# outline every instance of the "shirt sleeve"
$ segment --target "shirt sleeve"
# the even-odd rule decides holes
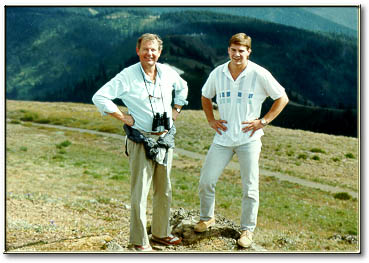
[[[202,89],[202,96],[207,97],[205,98],[212,99],[216,94],[216,90],[215,79],[214,75],[215,75],[214,71],[212,72],[211,72],[209,76]]]
[[[269,71],[265,70],[264,79],[264,89],[267,95],[271,97],[274,101],[275,100],[281,97],[286,94],[285,91],[285,90],[280,84],[272,75]]]
[[[187,97],[188,93],[188,86],[186,81],[180,77],[180,76],[171,66],[167,65],[160,64],[160,68],[161,72],[165,71],[165,72],[169,73],[169,79],[171,80],[172,86],[174,90],[174,104],[182,106],[184,105],[188,105]]]
[[[178,75],[176,79],[175,78],[174,87],[174,104],[176,104],[181,106],[185,105],[188,105],[187,97],[188,93],[188,89],[187,82],[184,80]]]
[[[121,72],[103,86],[93,95],[92,100],[95,105],[103,116],[109,113],[118,112],[119,110],[116,104],[112,100],[118,98],[122,98],[122,95],[126,86],[127,79],[125,76],[124,72]]]

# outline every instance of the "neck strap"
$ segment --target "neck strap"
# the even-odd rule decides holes
[[[148,90],[148,88],[146,82],[145,74],[143,69],[141,65],[141,71],[145,86],[146,90],[148,94],[151,108],[152,109],[153,117],[155,117],[155,113],[154,112],[152,103],[151,98],[151,96]],[[165,113],[165,108],[164,103],[162,91],[160,83],[159,85],[161,96],[162,103],[163,105],[163,109]],[[160,80],[160,74],[158,69],[156,67],[156,71],[159,77]],[[155,89],[155,86],[154,87]]]

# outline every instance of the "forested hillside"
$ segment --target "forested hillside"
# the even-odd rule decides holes
[[[164,49],[160,61],[174,66],[184,71],[183,77],[189,84],[189,109],[201,109],[200,100],[201,88],[209,73],[214,67],[227,60],[227,46],[229,37],[234,33],[245,32],[253,38],[251,60],[267,68],[285,88],[291,100],[299,105],[300,116],[285,113],[285,117],[278,118],[281,125],[294,124],[296,128],[311,129],[312,125],[306,123],[327,123],[332,127],[331,119],[318,119],[325,115],[320,112],[330,112],[340,120],[345,115],[350,121],[347,127],[337,127],[321,132],[356,136],[357,130],[358,54],[357,40],[346,35],[322,34],[246,17],[229,15],[206,11],[182,11],[157,14],[146,9],[110,8],[67,8],[36,8],[6,7],[6,96],[10,99],[53,101],[91,102],[92,95],[102,85],[126,66],[139,61],[135,52],[136,37],[145,32],[158,33],[164,39]],[[302,126],[291,117],[306,120]],[[314,119],[306,119],[314,111]],[[290,110],[296,112],[295,106],[290,106]]]
[[[353,7],[308,7],[304,8],[291,6],[287,7],[270,7],[250,6],[248,7],[187,7],[185,8],[181,7],[175,8],[171,7],[165,8],[147,8],[147,10],[151,10],[160,14],[166,12],[173,12],[173,9],[178,11],[187,10],[195,11],[202,10],[231,15],[254,18],[268,22],[271,22],[290,26],[311,31],[326,33],[345,34],[353,37],[357,37],[357,8]]]

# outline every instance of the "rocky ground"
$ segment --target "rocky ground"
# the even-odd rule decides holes
[[[129,247],[129,228],[130,208],[127,204],[129,194],[125,187],[108,186],[109,180],[89,180],[98,174],[88,173],[88,169],[82,168],[76,163],[94,162],[95,159],[79,159],[79,155],[73,157],[73,163],[55,164],[54,157],[63,157],[55,154],[55,146],[54,137],[58,137],[60,142],[65,139],[82,141],[86,144],[94,143],[97,138],[74,133],[67,136],[61,131],[49,131],[25,126],[7,124],[7,131],[6,245],[5,253],[51,253],[55,252],[70,253],[137,253]],[[216,252],[237,253],[284,252],[310,249],[312,243],[320,242],[319,249],[313,251],[356,251],[358,246],[358,236],[341,232],[326,234],[316,233],[298,227],[287,232],[288,221],[283,225],[276,224],[274,228],[266,227],[259,223],[255,237],[255,243],[247,250],[236,245],[240,234],[238,225],[216,213],[216,225],[204,233],[195,233],[192,228],[199,219],[199,210],[172,209],[170,221],[173,234],[182,237],[183,243],[179,246],[165,246],[152,242],[154,253],[212,253]],[[148,206],[148,233],[150,234],[150,226],[151,210]],[[110,147],[114,142],[108,141],[110,136],[101,147]]]
[[[193,228],[199,218],[199,210],[192,210],[188,211],[182,208],[171,210],[170,225],[171,225],[173,234],[182,238],[182,244],[178,246],[164,246],[151,240],[151,244],[155,252],[162,252],[166,253],[179,252],[228,252],[232,253],[245,251],[256,252],[265,252],[266,250],[254,243],[251,248],[245,249],[237,245],[237,240],[240,236],[239,226],[238,226],[233,222],[221,216],[216,216],[216,224],[209,231],[202,233],[198,233],[194,232]],[[106,243],[105,248],[106,252],[132,252],[131,248],[122,246],[112,240]],[[147,226],[149,235],[151,238],[150,224]]]

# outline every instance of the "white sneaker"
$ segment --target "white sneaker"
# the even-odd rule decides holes
[[[244,230],[246,231],[242,231],[240,238],[238,240],[238,244],[242,247],[246,248],[250,247],[253,242],[253,232],[252,232],[248,230]]]
[[[200,220],[194,227],[194,231],[199,233],[207,231],[209,228],[215,225],[215,218],[212,218],[207,221]]]

